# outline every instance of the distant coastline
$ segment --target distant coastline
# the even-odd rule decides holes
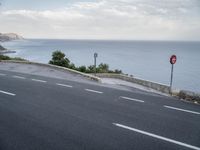
[[[23,37],[15,33],[0,33],[0,42],[5,42],[15,40],[20,40],[25,39]]]
[[[0,56],[2,54],[15,53],[16,53],[16,51],[10,50],[7,49],[0,45]]]
[[[0,51],[7,50],[7,49],[0,45]]]
[[[200,40],[150,40],[140,39],[142,40],[138,39],[140,40],[132,39],[88,39],[90,38],[83,39],[79,38],[81,39],[76,38],[72,39],[73,38],[26,38],[26,40],[42,40],[57,41],[55,40],[60,41],[66,41],[64,40],[71,41],[89,41],[100,42],[98,41],[107,42],[151,42],[149,43],[154,42],[162,42],[169,43],[167,42],[174,43],[180,42],[183,43],[187,42],[190,43],[199,43],[200,41]]]
[[[23,37],[15,33],[0,33],[0,42],[7,42],[15,40],[20,40],[25,39]],[[14,53],[17,51],[9,50],[6,48],[0,45],[0,54],[13,53]]]

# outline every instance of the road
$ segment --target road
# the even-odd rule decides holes
[[[200,150],[200,106],[175,99],[170,97],[153,94],[136,90],[129,91],[103,86],[100,84],[91,84],[82,82],[51,78],[2,70],[0,70],[0,150],[158,150]]]

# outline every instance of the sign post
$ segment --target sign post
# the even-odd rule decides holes
[[[172,86],[173,78],[173,74],[174,64],[175,64],[177,59],[176,55],[172,55],[170,58],[170,63],[172,64],[171,69],[171,73],[170,86],[170,94],[172,94]]]
[[[94,61],[95,73],[95,77],[96,75],[96,58],[98,57],[98,53],[95,52],[94,55]]]

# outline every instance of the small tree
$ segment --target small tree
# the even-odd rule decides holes
[[[52,55],[52,60],[49,61],[49,65],[50,64],[66,67],[69,67],[69,64],[70,62],[68,58],[65,58],[65,54],[60,51],[56,50],[58,51],[54,51]]]

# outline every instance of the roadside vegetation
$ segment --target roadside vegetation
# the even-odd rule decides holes
[[[10,60],[23,61],[28,61],[24,59],[19,57],[11,57],[3,55],[0,54],[0,61],[3,60]]]
[[[51,64],[64,67],[79,71],[85,73],[114,73],[121,74],[122,72],[122,71],[117,69],[113,70],[111,70],[109,69],[109,65],[104,63],[99,64],[96,68],[96,72],[95,70],[95,66],[94,65],[86,66],[83,65],[83,66],[76,67],[74,63],[70,62],[70,61],[63,52],[57,50],[52,53],[52,58],[49,62],[49,64]]]

